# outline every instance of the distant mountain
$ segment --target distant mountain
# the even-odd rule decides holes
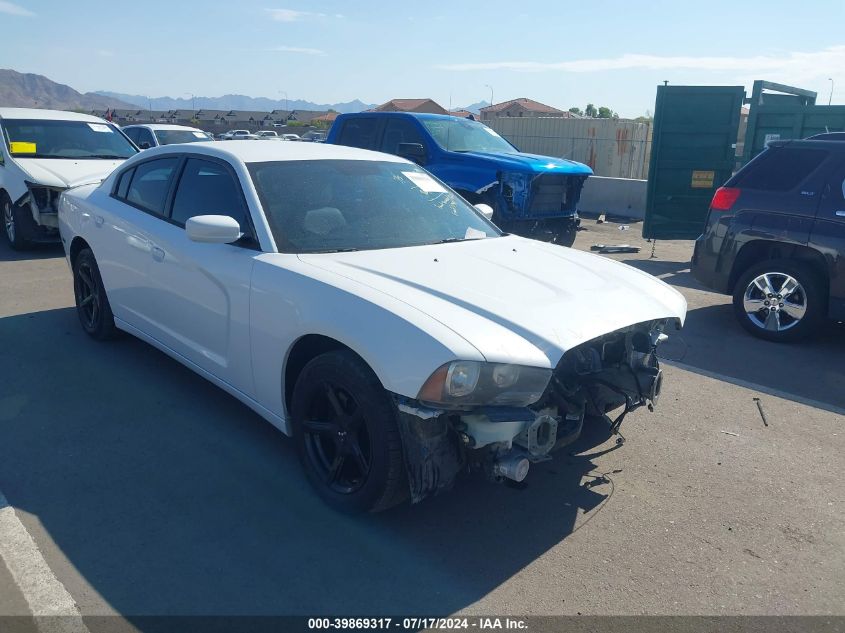
[[[82,94],[66,85],[57,83],[44,76],[36,74],[22,73],[9,69],[0,69],[0,106],[89,111],[93,109],[120,108],[131,108],[130,104],[113,97],[91,93]]]
[[[372,104],[367,104],[357,99],[349,102],[330,104],[319,104],[308,101],[296,99],[287,100],[281,99],[277,100],[264,97],[251,97],[243,95],[228,94],[220,97],[204,97],[198,96],[194,98],[148,97],[141,95],[134,95],[97,90],[96,94],[130,103],[145,109],[150,108],[154,110],[173,110],[190,109],[194,106],[198,109],[256,111],[266,112],[277,109],[317,111],[325,111],[331,109],[341,113],[359,112],[376,106]]]
[[[476,115],[480,114],[480,109],[486,107],[490,105],[490,103],[482,100],[482,101],[464,107],[459,109],[468,111]]]

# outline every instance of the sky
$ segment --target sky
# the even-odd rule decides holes
[[[589,104],[610,107],[624,117],[636,117],[654,110],[655,86],[665,81],[677,85],[744,85],[749,92],[754,79],[764,79],[817,91],[819,103],[836,103],[845,104],[845,0],[755,0],[593,1],[532,3],[492,0],[402,1],[236,0],[112,2],[81,0],[0,0],[0,67],[41,74],[83,92],[99,90],[154,96],[218,96],[229,93],[333,103],[358,99],[377,104],[393,98],[431,97],[445,107],[460,107],[493,97],[494,103],[525,96],[562,109]]]

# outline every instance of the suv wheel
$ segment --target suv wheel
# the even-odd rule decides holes
[[[805,263],[782,259],[763,262],[753,266],[742,275],[735,286],[733,297],[734,312],[743,327],[752,334],[766,340],[778,342],[796,341],[812,334],[824,319],[826,300],[825,289],[817,274]]]
[[[0,204],[2,208],[4,231],[7,240],[12,249],[17,250],[24,250],[30,245],[29,236],[34,226],[34,222],[29,214],[29,208],[14,205],[5,193],[0,193]]]
[[[397,422],[396,407],[372,370],[355,354],[346,349],[323,354],[310,361],[303,369],[294,387],[291,410],[294,426],[294,436],[301,462],[309,480],[323,500],[337,510],[352,513],[381,511],[403,501],[409,493]]]

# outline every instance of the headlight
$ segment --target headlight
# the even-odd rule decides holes
[[[526,406],[539,400],[546,388],[552,375],[551,369],[505,364],[458,360],[446,364],[437,369],[428,379],[420,390],[417,399],[429,404],[474,406],[489,405]]]

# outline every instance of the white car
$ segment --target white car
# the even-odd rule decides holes
[[[121,130],[141,149],[147,149],[163,145],[182,143],[207,142],[215,140],[210,134],[198,128],[172,124],[136,124],[124,126]]]
[[[223,140],[253,140],[259,138],[247,130],[231,130],[223,134]]]
[[[346,511],[382,510],[410,497],[414,502],[451,486],[460,470],[482,468],[494,479],[523,480],[530,463],[549,459],[551,451],[578,438],[586,415],[601,415],[620,407],[615,430],[625,413],[658,399],[662,379],[655,350],[668,328],[681,326],[686,314],[685,298],[665,283],[632,267],[583,252],[504,234],[485,217],[490,208],[475,208],[417,165],[395,156],[325,144],[234,142],[154,148],[130,160],[102,183],[66,191],[60,200],[60,230],[73,276],[78,315],[84,331],[96,339],[109,338],[118,328],[143,339],[230,393],[295,440],[307,477],[327,503]]]
[[[0,108],[0,201],[6,238],[13,249],[21,250],[36,242],[58,240],[57,206],[60,192],[75,185],[100,181],[125,159],[136,154],[137,150],[116,126],[100,118],[71,112],[37,109],[13,108]]]
[[[301,139],[299,135],[292,133],[286,133],[281,135],[281,136],[284,140],[291,141],[300,141]]]
[[[271,130],[258,130],[254,135],[257,139],[262,140],[282,140],[276,132]]]

